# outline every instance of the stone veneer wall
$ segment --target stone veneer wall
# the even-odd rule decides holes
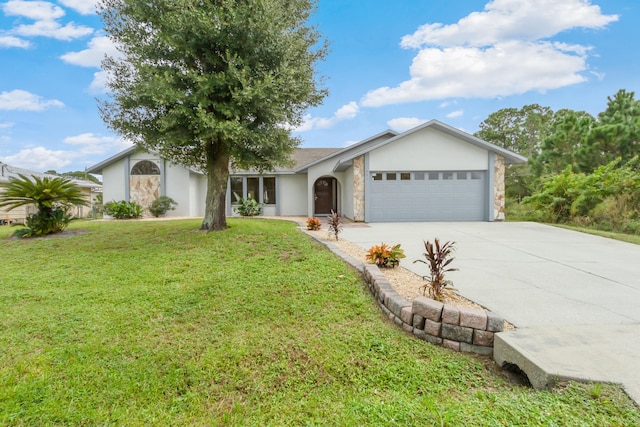
[[[130,200],[140,205],[143,209],[143,216],[148,217],[152,216],[147,209],[155,199],[157,199],[160,195],[160,175],[130,175]]]
[[[505,164],[503,156],[496,154],[494,164],[494,220],[500,221],[505,220]]]
[[[322,240],[311,234],[314,238],[325,245],[331,250],[362,273],[366,284],[377,302],[389,319],[408,332],[421,339],[437,345],[457,351],[474,353],[489,356],[493,354],[494,333],[503,331],[504,325],[504,320],[493,313],[488,311],[446,304],[424,297],[419,297],[410,302],[395,291],[393,287],[376,265],[364,264],[360,261],[343,253],[333,243]]]
[[[354,180],[353,183],[353,202],[354,216],[353,220],[357,222],[364,222],[365,218],[365,162],[364,155],[354,158],[353,165]]]

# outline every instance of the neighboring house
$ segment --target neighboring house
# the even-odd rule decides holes
[[[71,178],[72,182],[80,187],[87,202],[87,206],[74,206],[70,212],[72,216],[79,218],[86,218],[92,215],[96,195],[101,193],[102,186],[91,181]],[[20,174],[28,177],[49,178],[59,178],[59,176],[32,171],[8,165],[4,163],[0,162],[0,182],[7,182],[12,178],[19,178]],[[11,210],[7,208],[0,208],[0,223],[4,224],[11,223],[23,223],[27,217],[35,212],[35,205],[28,205]]]
[[[403,133],[388,130],[343,149],[327,148],[297,149],[292,157],[292,166],[261,174],[251,171],[231,170],[227,195],[228,215],[232,214],[238,197],[255,199],[264,204],[263,215],[278,216],[324,216],[335,210],[355,221],[373,222],[392,221],[491,221],[504,219],[504,176],[505,164],[525,162],[526,158],[482,140],[438,121],[433,120]],[[112,200],[133,200],[146,207],[158,196],[167,195],[178,202],[177,210],[167,213],[174,216],[203,216],[206,190],[206,178],[201,172],[166,161],[157,156],[133,147],[88,169],[90,173],[103,174],[104,202]]]

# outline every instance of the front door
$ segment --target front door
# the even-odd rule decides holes
[[[328,177],[324,177],[317,180],[314,185],[314,192],[315,206],[314,215],[329,215],[332,209],[337,211],[336,202],[336,190],[335,192],[336,182],[335,178]]]

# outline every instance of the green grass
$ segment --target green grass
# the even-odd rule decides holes
[[[640,244],[640,235],[629,234],[613,232],[599,230],[591,228],[577,226],[573,225],[563,224],[550,224],[558,227],[590,234],[608,238],[622,241],[635,244]]]
[[[387,426],[623,426],[640,425],[639,410],[614,386],[573,384],[557,391],[536,391],[508,383],[490,360],[452,352],[417,340],[386,321],[354,270],[286,221],[228,220],[232,228],[218,233],[197,233],[198,221],[128,222],[80,222],[69,228],[86,232],[72,236],[21,241],[0,239],[0,425],[255,426],[284,425]],[[0,237],[7,237],[12,230],[0,227]]]

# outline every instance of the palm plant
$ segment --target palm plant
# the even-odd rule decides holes
[[[19,230],[16,234],[23,237],[45,235],[59,232],[64,230],[70,221],[70,217],[67,212],[72,205],[88,205],[80,188],[68,179],[59,177],[51,178],[28,177],[19,173],[19,178],[11,178],[8,182],[0,184],[4,191],[0,193],[0,207],[6,207],[10,210],[29,205],[35,205],[37,211],[26,219],[27,230]]]

